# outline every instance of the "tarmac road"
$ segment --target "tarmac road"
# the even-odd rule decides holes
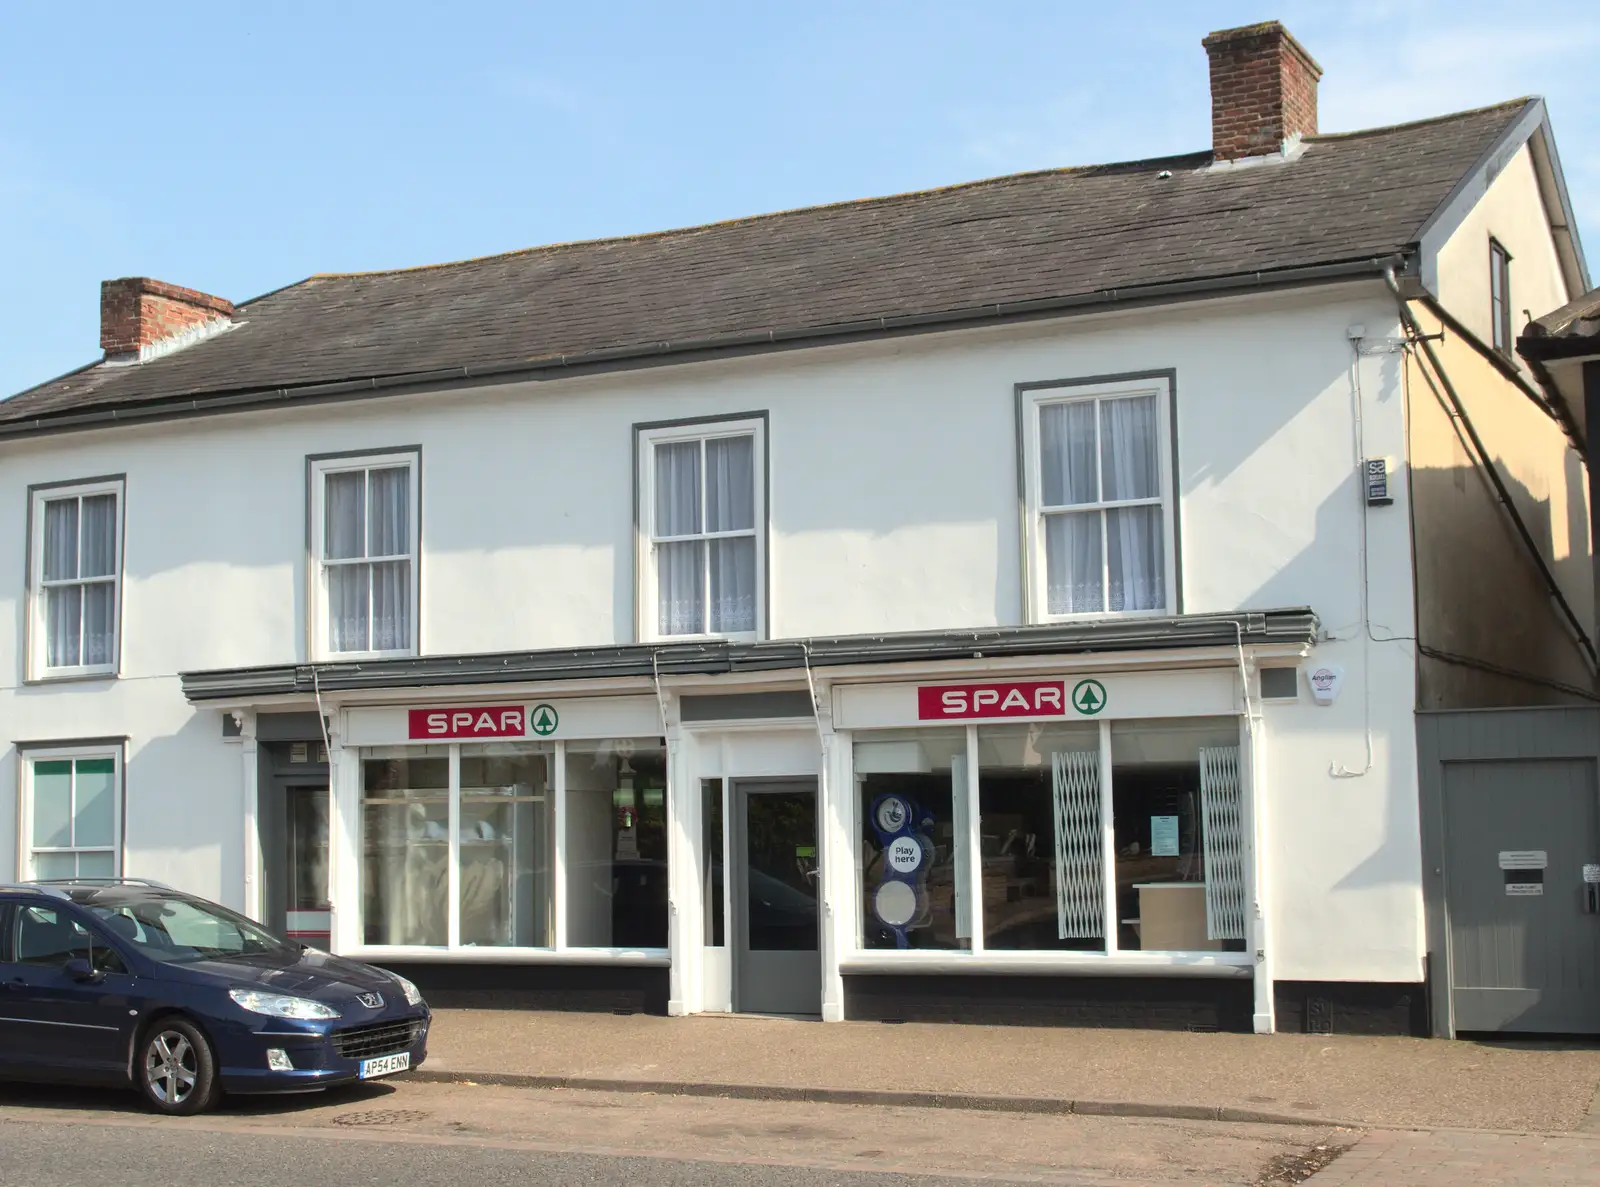
[[[186,1120],[153,1117],[130,1094],[0,1085],[0,1184],[19,1187],[258,1187],[262,1183],[314,1183],[338,1187],[496,1187],[501,1184],[628,1184],[634,1187],[755,1187],[759,1185],[901,1187],[985,1183],[1255,1185],[1271,1162],[1323,1146],[1351,1144],[1360,1134],[1298,1127],[1087,1117],[1022,1115],[393,1082],[348,1091],[279,1100],[230,1100],[220,1112]]]

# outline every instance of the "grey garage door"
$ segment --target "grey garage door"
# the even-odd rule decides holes
[[[1445,870],[1455,1030],[1462,1031],[1583,1034],[1600,1032],[1600,885],[1585,882],[1585,866],[1600,866],[1600,813],[1594,761],[1578,760],[1446,762],[1443,766]]]

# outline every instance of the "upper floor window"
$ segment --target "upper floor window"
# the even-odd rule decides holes
[[[1050,385],[1025,391],[1023,426],[1032,620],[1115,613],[1173,613],[1176,603],[1174,520],[1172,476],[1170,384],[1165,378],[1116,383]]]
[[[1509,273],[1510,255],[1499,242],[1490,238],[1490,290],[1493,346],[1496,350],[1509,355],[1512,349],[1512,321]]]
[[[417,650],[418,550],[419,546],[418,457],[417,452],[312,459],[312,554],[315,559],[313,649],[318,656],[348,657],[415,654]]]
[[[755,639],[765,634],[765,596],[764,419],[754,418],[657,427],[640,426],[641,558],[641,637],[716,636]]]
[[[115,674],[119,662],[118,629],[121,597],[122,515],[123,480],[117,478],[31,489],[30,593],[30,676],[35,679]]]

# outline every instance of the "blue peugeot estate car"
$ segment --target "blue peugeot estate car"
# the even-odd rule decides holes
[[[380,1077],[419,1066],[424,1059],[430,1012],[417,988],[403,977],[278,938],[234,911],[154,883],[128,879],[0,884],[0,1076],[19,1079],[136,1086],[155,1109],[172,1115],[199,1112],[225,1093],[298,1092]]]

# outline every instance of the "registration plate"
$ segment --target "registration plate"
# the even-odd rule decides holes
[[[410,1052],[406,1052],[361,1061],[359,1074],[362,1079],[376,1078],[408,1070],[410,1065]]]

